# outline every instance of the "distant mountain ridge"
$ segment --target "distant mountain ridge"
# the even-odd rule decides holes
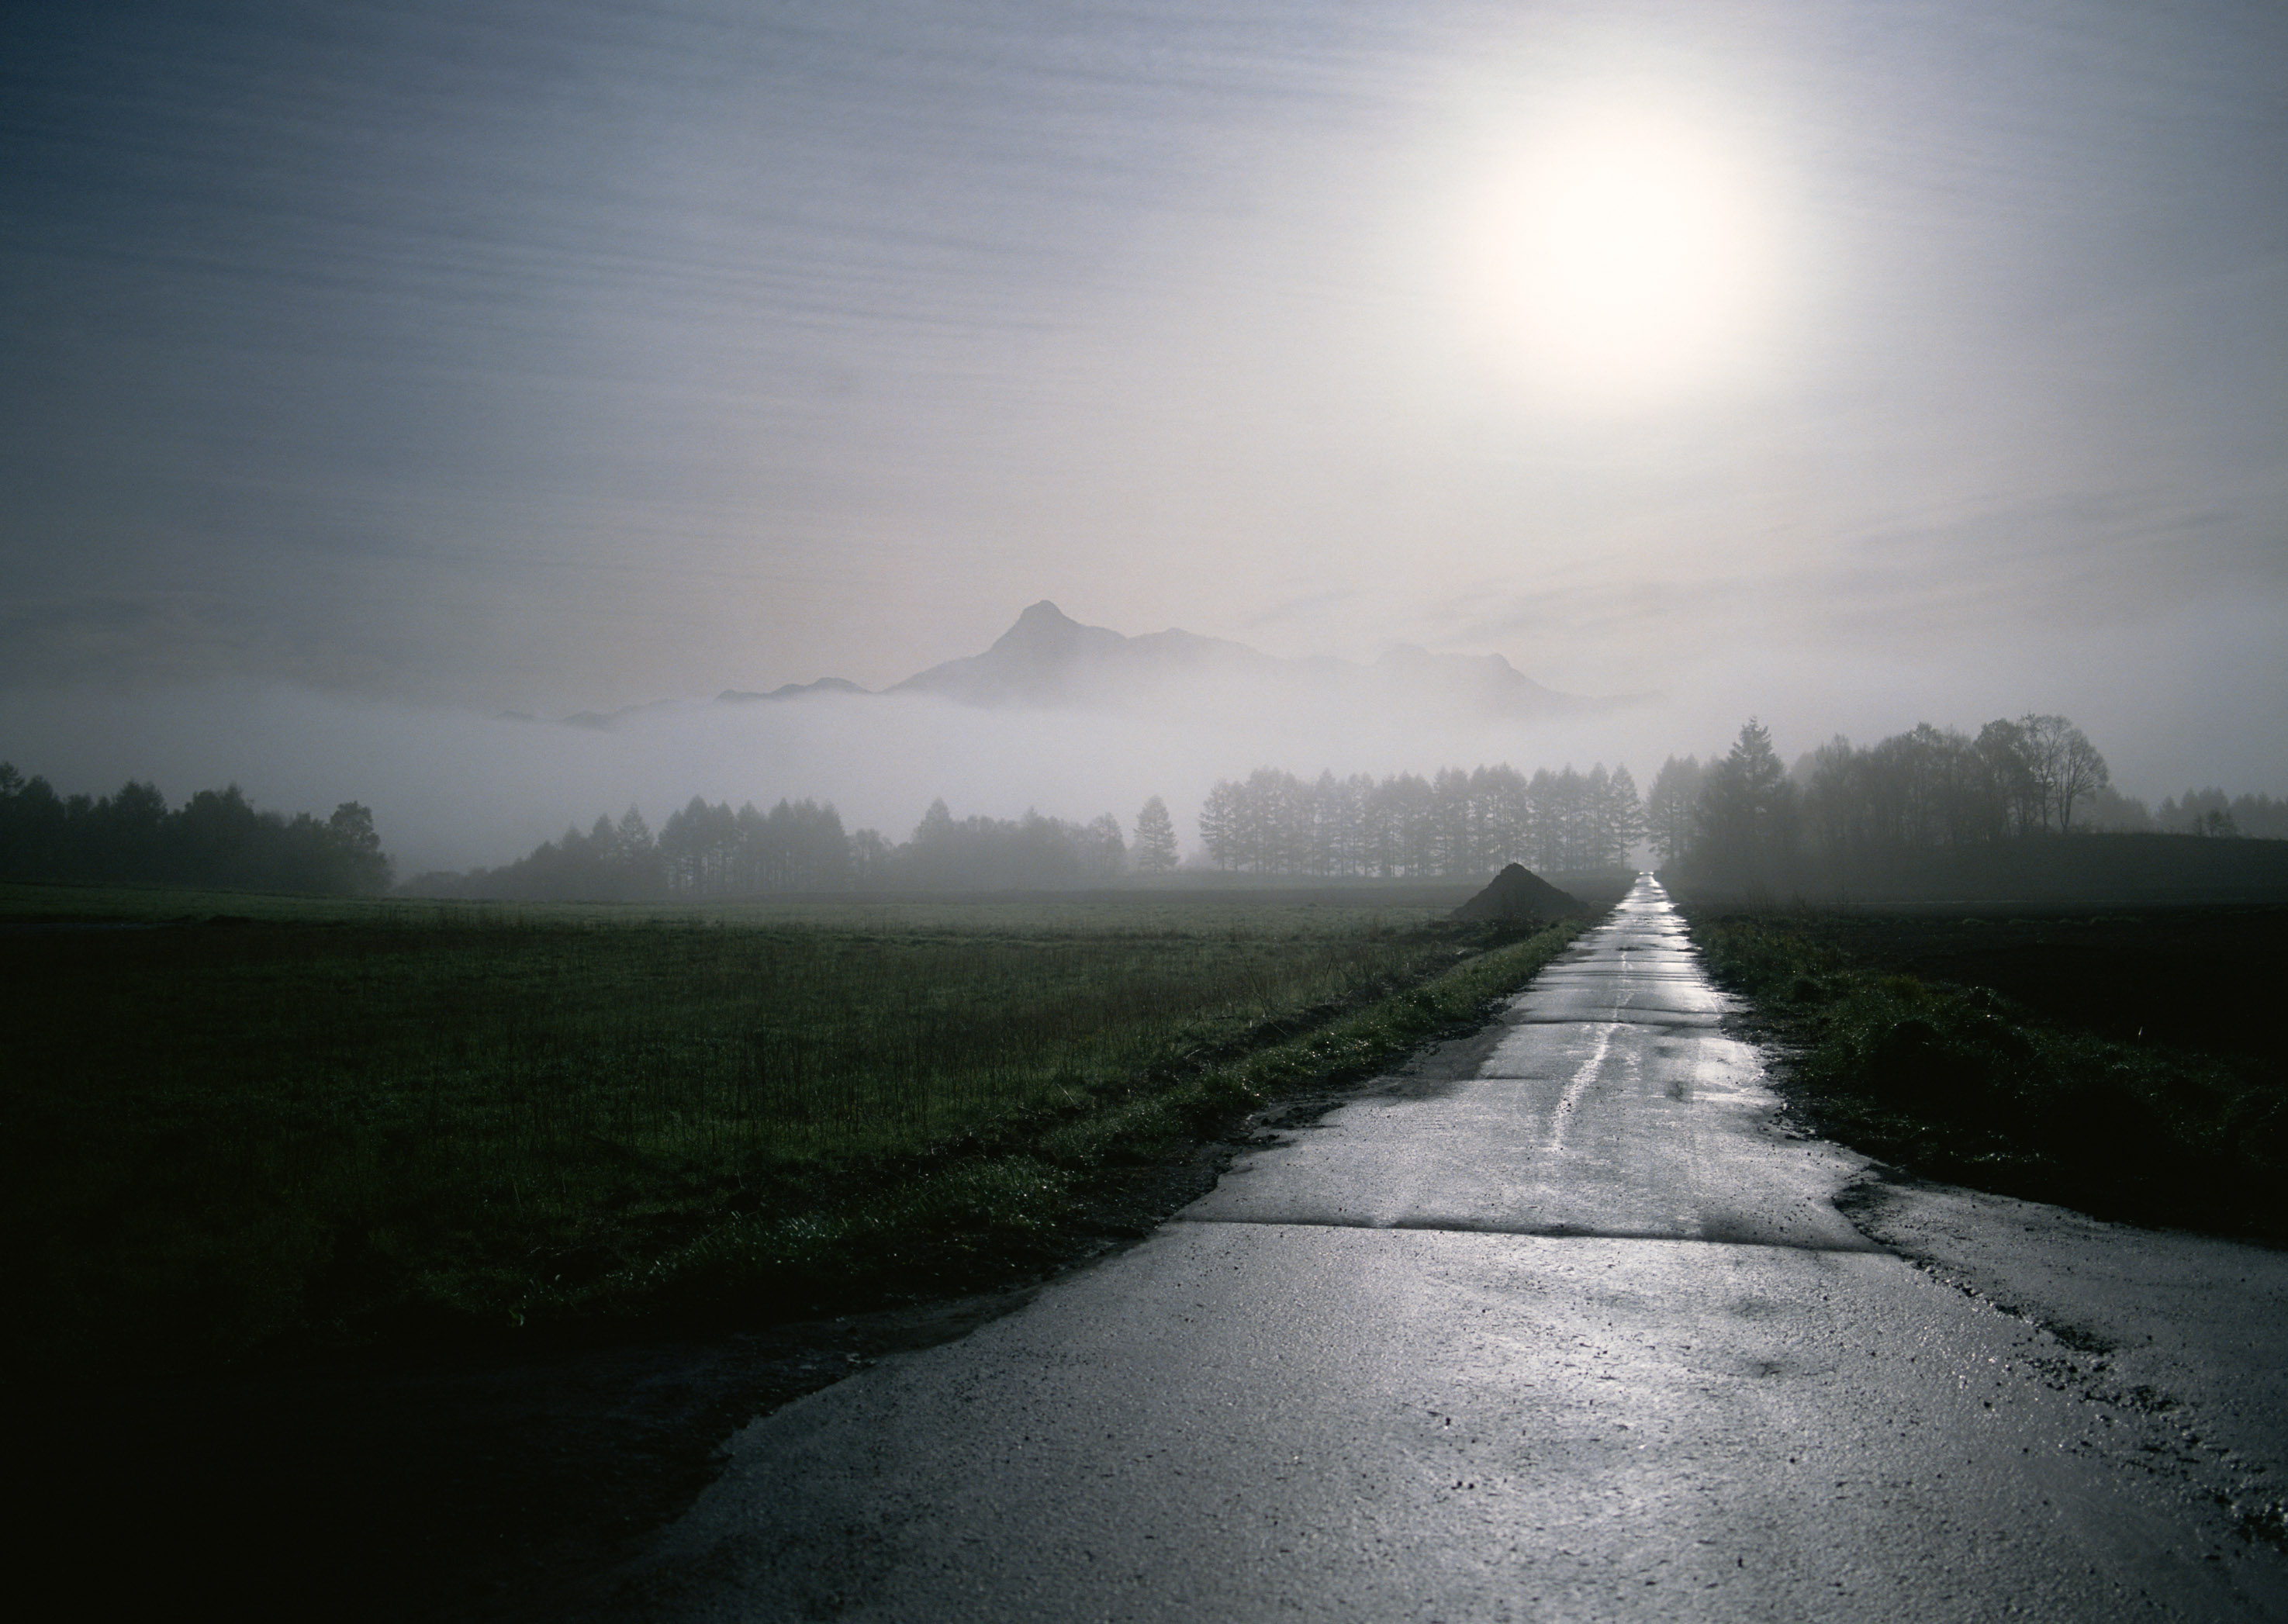
[[[1591,714],[1648,696],[1588,698],[1550,689],[1519,672],[1501,655],[1434,654],[1415,646],[1399,646],[1366,664],[1328,656],[1284,659],[1234,641],[1174,629],[1135,637],[1076,622],[1046,598],[1029,606],[984,653],[944,661],[879,691],[833,676],[762,692],[726,688],[712,701],[718,705],[776,704],[820,696],[928,695],[977,708],[1126,709],[1227,698],[1365,709],[1394,708],[1513,719]],[[561,725],[606,730],[645,712],[677,708],[691,701],[659,701],[605,713],[584,711],[561,719]],[[503,712],[503,720],[536,721],[528,713]]]
[[[1500,655],[1434,654],[1410,645],[1394,648],[1370,665],[1325,656],[1283,660],[1240,643],[1174,629],[1135,637],[1075,622],[1046,598],[1026,608],[1013,625],[981,654],[944,661],[879,692],[927,694],[976,707],[1116,709],[1166,698],[1172,693],[1243,686],[1275,690],[1290,698],[1341,703],[1393,702],[1436,706],[1502,717],[1542,717],[1602,709],[1610,702],[1553,691],[1519,672]],[[866,693],[870,691],[840,678],[826,678],[759,693],[727,690],[718,702],[739,703],[798,699],[818,693]]]
[[[735,703],[759,701],[781,701],[798,698],[818,693],[838,693],[864,695],[872,692],[852,681],[837,677],[825,677],[806,684],[787,684],[766,693],[733,690],[726,690],[718,696],[718,703]]]

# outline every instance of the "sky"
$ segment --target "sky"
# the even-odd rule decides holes
[[[1272,758],[1297,772],[1432,770],[1431,749],[1524,764],[1718,749],[1752,712],[1785,749],[2039,709],[2080,721],[2129,791],[2156,799],[2196,783],[2288,793],[2288,14],[2271,4],[1821,0],[1582,4],[513,4],[12,5],[0,46],[0,753],[74,789],[155,774],[172,796],[234,776],[267,804],[374,801],[393,844],[457,864],[628,799],[821,794],[894,827],[937,792],[1079,816]],[[1069,719],[835,709],[833,717],[631,725],[619,744],[501,723],[844,676],[873,687],[981,648],[1037,598],[1130,634],[1177,626],[1285,654],[1370,659],[1394,643],[1494,654],[1563,692],[1655,693],[1604,733],[1260,736],[1233,717],[1183,718],[1109,743]]]

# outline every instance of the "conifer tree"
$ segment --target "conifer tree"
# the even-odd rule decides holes
[[[1137,816],[1132,850],[1136,867],[1141,874],[1155,875],[1168,873],[1177,866],[1179,854],[1172,822],[1163,798],[1156,795],[1148,799]]]

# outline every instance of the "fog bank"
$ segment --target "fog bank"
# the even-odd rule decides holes
[[[906,838],[933,798],[943,796],[957,815],[1016,816],[1029,808],[1076,820],[1109,812],[1128,829],[1147,796],[1165,798],[1187,852],[1197,845],[1194,818],[1213,782],[1268,765],[1300,775],[1415,772],[1505,761],[1522,769],[1625,764],[1645,785],[1668,754],[1720,752],[1752,711],[1766,717],[1788,759],[1840,730],[1864,742],[1927,720],[1962,727],[2031,709],[2062,710],[2082,724],[2111,763],[2118,788],[2150,801],[2209,782],[2236,791],[2288,791],[2288,725],[2254,701],[2285,687],[2280,654],[2225,644],[2179,680],[2213,683],[2214,707],[2158,702],[2125,661],[2115,687],[2062,695],[2042,681],[2034,645],[2022,686],[2004,693],[1952,693],[1927,671],[1838,661],[1826,703],[1803,698],[1803,671],[1746,648],[1687,692],[1664,694],[1598,714],[1524,721],[1280,706],[1239,695],[1121,711],[973,709],[927,697],[822,695],[791,702],[670,701],[597,728],[328,694],[303,688],[199,686],[139,695],[77,689],[0,689],[0,757],[69,792],[107,793],[131,778],[154,780],[171,799],[234,780],[262,807],[324,812],[344,799],[367,803],[401,873],[504,863],[575,825],[638,804],[654,825],[695,796],[735,804],[814,797],[833,802],[846,825]],[[1790,697],[1777,707],[1755,701],[1776,690]]]

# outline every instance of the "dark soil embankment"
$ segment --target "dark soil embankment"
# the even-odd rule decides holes
[[[1776,1081],[1795,1115],[1814,1130],[1919,1175],[2075,1208],[2102,1217],[2288,1243],[2277,1193],[2288,1174],[2288,1040],[2275,991],[2288,975],[2288,908],[2177,908],[2038,916],[1799,912],[1754,915],[1688,909],[1688,923],[1720,980],[1751,1000],[1755,1022],[1783,1054]]]
[[[1534,921],[1577,917],[1586,911],[1580,901],[1515,862],[1505,867],[1490,883],[1455,910],[1452,919],[1466,923],[1500,923],[1521,924]]]

